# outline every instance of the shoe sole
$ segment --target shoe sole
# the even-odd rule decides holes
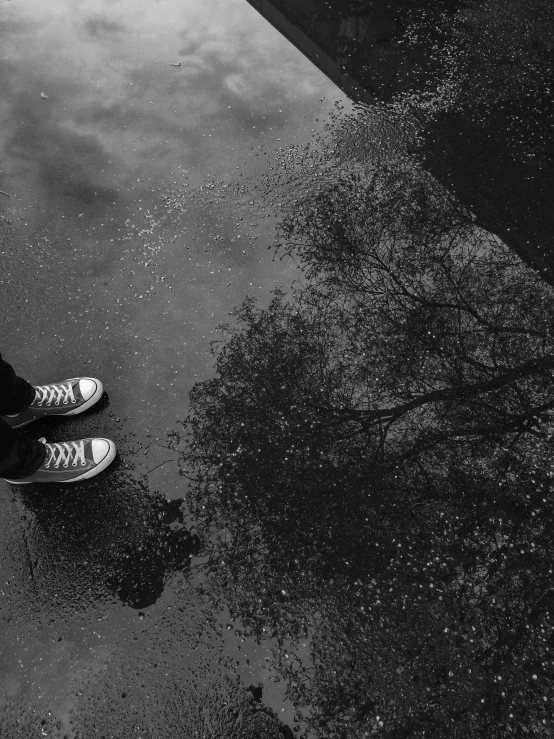
[[[56,418],[77,415],[87,410],[95,404],[99,400],[103,393],[103,385],[101,381],[94,379],[97,384],[97,388],[95,392],[87,401],[77,408],[64,413],[48,415],[40,416],[29,420],[16,426],[10,427],[13,429],[19,429],[24,427],[35,421],[50,417]],[[78,378],[68,378],[68,381],[70,381]]]
[[[109,443],[109,450],[105,458],[93,468],[79,476],[68,480],[35,481],[31,480],[13,480],[5,479],[5,482],[13,485],[34,484],[64,484],[87,480],[95,476],[103,471],[109,466],[116,456],[116,448],[114,443],[111,440],[103,439]]]

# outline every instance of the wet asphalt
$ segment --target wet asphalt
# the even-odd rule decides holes
[[[0,34],[1,144],[0,187],[2,272],[0,285],[2,352],[22,376],[37,384],[78,375],[98,376],[104,383],[106,394],[93,410],[72,420],[37,422],[28,432],[55,441],[99,434],[114,439],[120,454],[108,472],[82,485],[15,488],[0,482],[2,541],[0,549],[0,724],[2,737],[157,737],[221,735],[239,707],[261,696],[248,687],[264,682],[262,701],[289,723],[293,708],[284,698],[284,687],[269,678],[269,643],[262,647],[244,638],[239,624],[229,622],[224,605],[214,613],[201,569],[200,545],[186,507],[186,488],[166,436],[185,418],[190,387],[213,373],[208,343],[219,336],[218,327],[248,293],[267,304],[271,288],[290,285],[296,274],[292,264],[273,261],[270,249],[274,212],[256,199],[256,183],[272,178],[267,163],[273,150],[309,141],[341,93],[244,1],[124,3],[19,0],[2,4]]]

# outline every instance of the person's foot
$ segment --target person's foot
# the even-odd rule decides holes
[[[117,451],[113,442],[104,438],[88,438],[76,441],[53,443],[47,443],[45,439],[41,437],[40,441],[46,445],[46,456],[40,467],[33,473],[25,477],[17,479],[6,479],[6,482],[13,484],[50,483],[65,483],[86,480],[102,472],[113,460]]]
[[[46,385],[34,386],[35,392],[35,398],[27,409],[16,415],[2,416],[5,422],[14,429],[27,425],[33,421],[46,416],[70,416],[79,414],[87,410],[99,400],[103,392],[103,385],[98,379],[87,377],[80,377],[65,380],[61,382]]]

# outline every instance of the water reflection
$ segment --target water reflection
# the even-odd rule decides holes
[[[182,415],[193,380],[211,372],[205,350],[219,320],[248,289],[262,296],[292,272],[267,253],[266,219],[259,221],[263,239],[248,239],[231,198],[216,217],[198,201],[186,204],[186,191],[217,178],[229,183],[258,169],[257,150],[277,138],[305,140],[331,86],[243,2],[146,2],[130,5],[92,0],[79,3],[22,1],[2,4],[0,82],[2,106],[0,189],[12,195],[0,204],[11,223],[2,219],[2,339],[19,371],[33,382],[89,371],[101,377],[110,394],[110,405],[65,426],[42,429],[48,439],[96,434],[113,438],[121,454],[120,467],[78,489],[25,490],[14,500],[5,489],[2,614],[0,686],[2,736],[85,736],[90,727],[107,736],[192,736],[197,732],[239,737],[250,721],[278,730],[279,722],[245,688],[262,678],[263,656],[245,667],[248,650],[236,637],[223,640],[197,578],[194,559],[198,542],[181,512],[184,483],[163,445],[166,433]],[[293,712],[278,684],[263,695],[287,722]],[[166,204],[177,191],[180,201],[178,212]]]
[[[415,9],[411,3],[328,2],[323,10],[309,1],[293,4],[283,0],[261,3],[257,0],[248,0],[311,59],[329,59],[328,63],[319,65],[352,99],[397,105],[418,121],[418,138],[413,150],[437,179],[450,188],[465,205],[475,213],[480,225],[496,234],[554,285],[551,250],[553,179],[551,175],[551,132],[553,113],[551,89],[550,44],[553,26],[552,8],[541,0],[523,5],[517,1],[474,3],[463,6],[453,2],[425,3]]]
[[[499,730],[551,729],[552,676],[551,555],[553,546],[552,455],[552,289],[499,240],[478,228],[460,203],[415,164],[402,159],[369,166],[319,163],[319,186],[291,205],[280,226],[281,248],[302,259],[307,277],[290,297],[278,292],[266,310],[246,299],[214,352],[216,377],[196,385],[191,394],[192,411],[183,438],[183,466],[190,475],[195,516],[207,532],[225,531],[209,539],[214,590],[259,638],[276,637],[281,645],[274,658],[298,705],[309,708],[311,728],[320,734],[480,737],[490,724]],[[295,645],[311,642],[309,659],[300,656]]]
[[[200,545],[181,517],[182,478],[170,478],[171,503],[117,471],[84,487],[82,497],[64,489],[52,497],[22,492],[32,519],[20,526],[10,508],[6,623],[15,623],[4,678],[7,735],[17,737],[22,717],[30,736],[46,730],[72,736],[88,725],[107,735],[191,736],[200,733],[231,737],[291,735],[259,701],[268,694],[233,680],[235,665],[218,640],[213,609],[223,601],[245,622],[246,633],[278,640],[272,659],[310,725],[324,735],[463,736],[551,733],[552,551],[551,460],[551,291],[482,227],[501,235],[527,262],[549,268],[550,190],[546,128],[549,81],[542,58],[551,35],[543,3],[489,3],[460,11],[451,2],[418,10],[357,2],[309,16],[315,5],[285,3],[335,56],[337,67],[363,83],[384,104],[329,123],[332,137],[308,153],[289,138],[320,115],[321,80],[293,59],[268,51],[260,26],[235,3],[186,3],[43,5],[29,1],[10,6],[2,34],[6,98],[2,188],[14,195],[12,216],[27,224],[10,252],[7,296],[20,304],[20,325],[6,325],[5,336],[18,350],[22,370],[100,364],[107,372],[115,410],[136,432],[147,456],[161,422],[184,417],[189,387],[213,371],[203,351],[227,311],[247,293],[263,296],[260,312],[250,300],[242,307],[243,335],[227,330],[214,380],[197,386],[192,396],[196,417],[182,465],[198,464],[188,483],[209,560],[202,589],[190,589],[190,561]],[[250,185],[262,183],[272,211],[282,203],[287,250],[307,268],[299,293],[266,309],[269,290],[295,271],[265,259],[272,220],[259,218]],[[58,665],[70,665],[60,698],[42,687]],[[249,147],[282,139],[266,170]],[[244,214],[264,238],[245,237]],[[44,700],[21,701],[25,685]],[[405,154],[414,154],[449,192]],[[189,196],[208,171],[208,186]],[[132,608],[109,609],[109,597]],[[111,426],[104,413],[93,424]]]
[[[265,295],[274,281],[290,280],[290,268],[272,263],[265,249],[269,236],[262,222],[258,243],[241,246],[244,235],[237,213],[228,208],[216,237],[200,206],[176,214],[165,211],[163,196],[183,185],[193,189],[208,178],[233,182],[240,174],[251,175],[260,165],[251,147],[273,142],[277,138],[306,138],[304,121],[323,106],[318,102],[331,88],[318,74],[244,3],[152,2],[133,7],[92,1],[77,6],[56,2],[47,5],[28,0],[19,4],[3,4],[2,49],[3,128],[0,138],[3,154],[0,188],[13,196],[5,199],[20,247],[7,254],[6,278],[0,287],[3,301],[19,302],[18,325],[6,322],[2,334],[21,373],[37,381],[35,356],[52,375],[67,373],[67,365],[83,368],[92,363],[83,342],[83,331],[95,349],[94,370],[102,375],[113,396],[117,416],[134,416],[139,431],[172,428],[193,380],[210,372],[204,348],[214,334],[214,316],[227,313],[247,289]],[[159,482],[172,475],[169,465],[156,473]],[[171,496],[177,480],[175,473],[163,492]],[[34,348],[31,354],[21,345],[21,333]],[[157,248],[152,254],[152,228]]]
[[[281,641],[274,658],[297,704],[309,710],[308,725],[320,735],[470,737],[528,734],[547,737],[552,731],[552,569],[552,400],[551,309],[553,298],[542,215],[552,183],[546,173],[549,154],[544,133],[548,116],[543,93],[548,68],[541,3],[528,8],[490,3],[469,15],[426,15],[395,31],[408,49],[402,61],[427,53],[426,64],[382,97],[388,102],[334,121],[320,151],[291,160],[277,151],[274,164],[283,174],[274,191],[283,205],[275,252],[298,259],[304,274],[292,294],[277,293],[268,309],[246,299],[214,349],[215,378],[195,385],[183,440],[183,466],[190,471],[196,515],[208,531],[224,529],[226,536],[212,539],[212,578],[234,612],[263,640],[269,634]],[[516,96],[498,53],[526,47],[514,57],[524,83]],[[517,20],[528,11],[529,35],[523,43]],[[478,48],[465,57],[468,27]],[[303,642],[312,645],[309,659],[294,648]],[[499,47],[490,48],[485,38],[493,27]],[[531,207],[536,187],[542,195]]]

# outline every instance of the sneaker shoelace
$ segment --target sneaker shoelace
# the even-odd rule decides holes
[[[55,384],[44,386],[35,386],[35,400],[38,406],[42,406],[45,402],[48,407],[54,402],[55,405],[59,405],[61,401],[65,406],[70,402],[75,404],[76,400],[73,391],[73,386],[69,383],[65,384]]]
[[[75,441],[59,443],[47,443],[44,437],[39,440],[47,447],[49,455],[44,465],[47,470],[53,462],[53,468],[58,468],[63,461],[63,467],[66,469],[71,461],[72,466],[76,467],[80,460],[81,466],[85,466],[86,462],[84,448],[84,441]]]

